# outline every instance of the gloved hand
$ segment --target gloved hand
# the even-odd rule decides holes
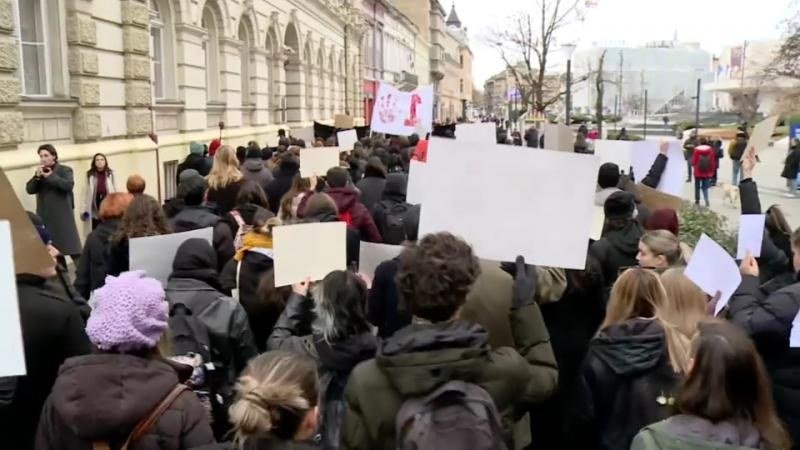
[[[512,275],[514,279],[512,290],[512,300],[511,309],[518,309],[529,305],[535,303],[535,296],[537,285],[537,276],[535,266],[526,264],[523,256],[518,256],[514,265],[515,271]]]
[[[81,215],[81,219],[84,221],[86,221],[90,218],[90,214],[87,212],[83,212]]]

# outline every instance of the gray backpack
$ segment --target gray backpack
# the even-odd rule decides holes
[[[408,399],[402,405],[396,417],[397,450],[503,450],[507,449],[498,411],[490,395],[482,388],[474,384],[461,381],[450,381],[426,396]]]

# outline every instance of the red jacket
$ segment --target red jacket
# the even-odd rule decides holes
[[[354,189],[350,187],[326,189],[324,193],[331,197],[338,209],[338,216],[341,221],[347,222],[349,227],[356,230],[360,233],[360,240],[375,243],[382,243],[382,238],[380,232],[375,224],[371,214],[363,204],[358,201],[358,197],[359,193]],[[305,211],[307,202],[312,195],[306,195],[300,202],[298,208],[298,217],[305,217]]]
[[[692,158],[692,165],[694,169],[694,176],[698,179],[704,179],[711,178],[715,175],[718,164],[717,158],[713,148],[707,145],[702,145],[695,147]],[[711,160],[710,168],[705,171],[701,170],[700,165],[700,158],[706,156]]]

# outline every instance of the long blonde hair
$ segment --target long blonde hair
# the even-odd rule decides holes
[[[708,317],[707,311],[708,301],[705,293],[684,275],[684,268],[672,268],[661,274],[661,281],[667,295],[667,303],[661,311],[663,318],[672,324],[690,340],[697,331],[697,324]]]
[[[683,254],[681,244],[678,238],[671,232],[667,230],[653,230],[645,233],[641,239],[641,243],[648,247],[655,256],[663,256],[669,266],[682,265],[686,265],[686,259]]]
[[[221,189],[232,183],[239,181],[244,178],[239,168],[239,163],[234,150],[229,145],[224,145],[219,148],[214,157],[212,169],[206,179],[208,183],[209,189]]]
[[[236,383],[236,398],[229,410],[229,415],[235,436],[235,440],[240,446],[249,439],[271,434],[282,440],[292,440],[307,413],[317,406],[319,391],[316,363],[308,357],[285,351],[270,351],[251,360]]]
[[[606,316],[600,328],[600,332],[610,326],[619,324],[628,320],[638,318],[652,318],[658,321],[664,330],[670,364],[676,373],[687,373],[689,364],[689,339],[685,338],[683,333],[665,317],[664,310],[668,308],[668,299],[667,294],[657,274],[653,271],[641,268],[634,268],[626,271],[619,276],[612,289],[610,299],[607,307]]]

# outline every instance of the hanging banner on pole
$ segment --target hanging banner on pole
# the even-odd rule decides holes
[[[433,111],[433,86],[425,86],[410,92],[403,92],[386,83],[380,83],[377,98],[370,123],[372,131],[403,136],[409,136],[415,133],[423,134],[432,131]]]

